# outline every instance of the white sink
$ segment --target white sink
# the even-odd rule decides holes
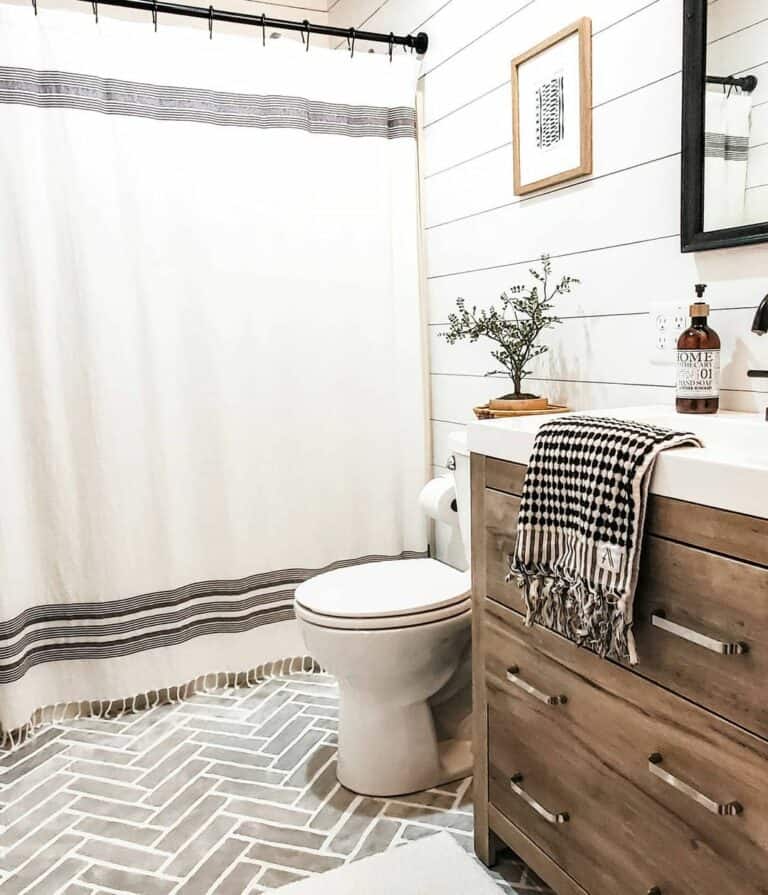
[[[674,409],[663,406],[651,406],[583,411],[592,415],[636,420],[677,430],[694,432],[703,440],[705,448],[678,448],[663,452],[658,459],[651,483],[651,491],[656,494],[764,518],[768,518],[768,424],[762,415],[727,411],[712,415],[677,414]],[[468,445],[472,452],[524,464],[528,463],[537,429],[551,416],[533,416],[514,419],[477,422],[469,425]]]

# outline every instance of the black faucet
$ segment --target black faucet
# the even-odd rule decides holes
[[[758,307],[752,325],[752,332],[758,335],[765,335],[768,331],[768,295],[766,295]],[[755,378],[768,378],[768,370],[748,370],[747,376]],[[768,408],[766,408],[766,421],[768,421]]]

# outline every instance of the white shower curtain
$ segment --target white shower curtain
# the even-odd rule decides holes
[[[427,470],[417,257],[417,194],[414,96],[417,63],[408,57],[356,56],[271,42],[173,28],[94,20],[80,16],[5,7],[0,13],[0,417],[3,449],[0,479],[0,724],[5,734],[47,717],[40,707],[88,701],[95,711],[126,697],[181,685],[208,672],[244,672],[303,650],[290,605],[295,584],[331,565],[424,552],[427,538],[416,500]]]
[[[751,119],[753,101],[751,94],[717,88],[707,91],[705,101],[704,227],[706,231],[742,226],[746,224],[745,211]]]

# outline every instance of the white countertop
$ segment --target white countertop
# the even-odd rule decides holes
[[[662,452],[657,461],[650,489],[655,494],[768,519],[768,422],[759,414],[722,411],[715,415],[677,414],[673,408],[662,406],[645,406],[579,412],[600,416],[634,420],[698,434],[704,443],[704,448],[678,448]],[[543,423],[556,417],[544,415],[471,423],[468,428],[468,446],[471,452],[523,464],[528,463],[536,433]]]

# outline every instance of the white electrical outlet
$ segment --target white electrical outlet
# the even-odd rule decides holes
[[[649,315],[649,339],[650,359],[653,364],[662,365],[674,365],[676,360],[676,347],[679,336],[687,327],[689,322],[688,313],[688,307],[682,304],[670,302],[655,302],[650,304]]]

